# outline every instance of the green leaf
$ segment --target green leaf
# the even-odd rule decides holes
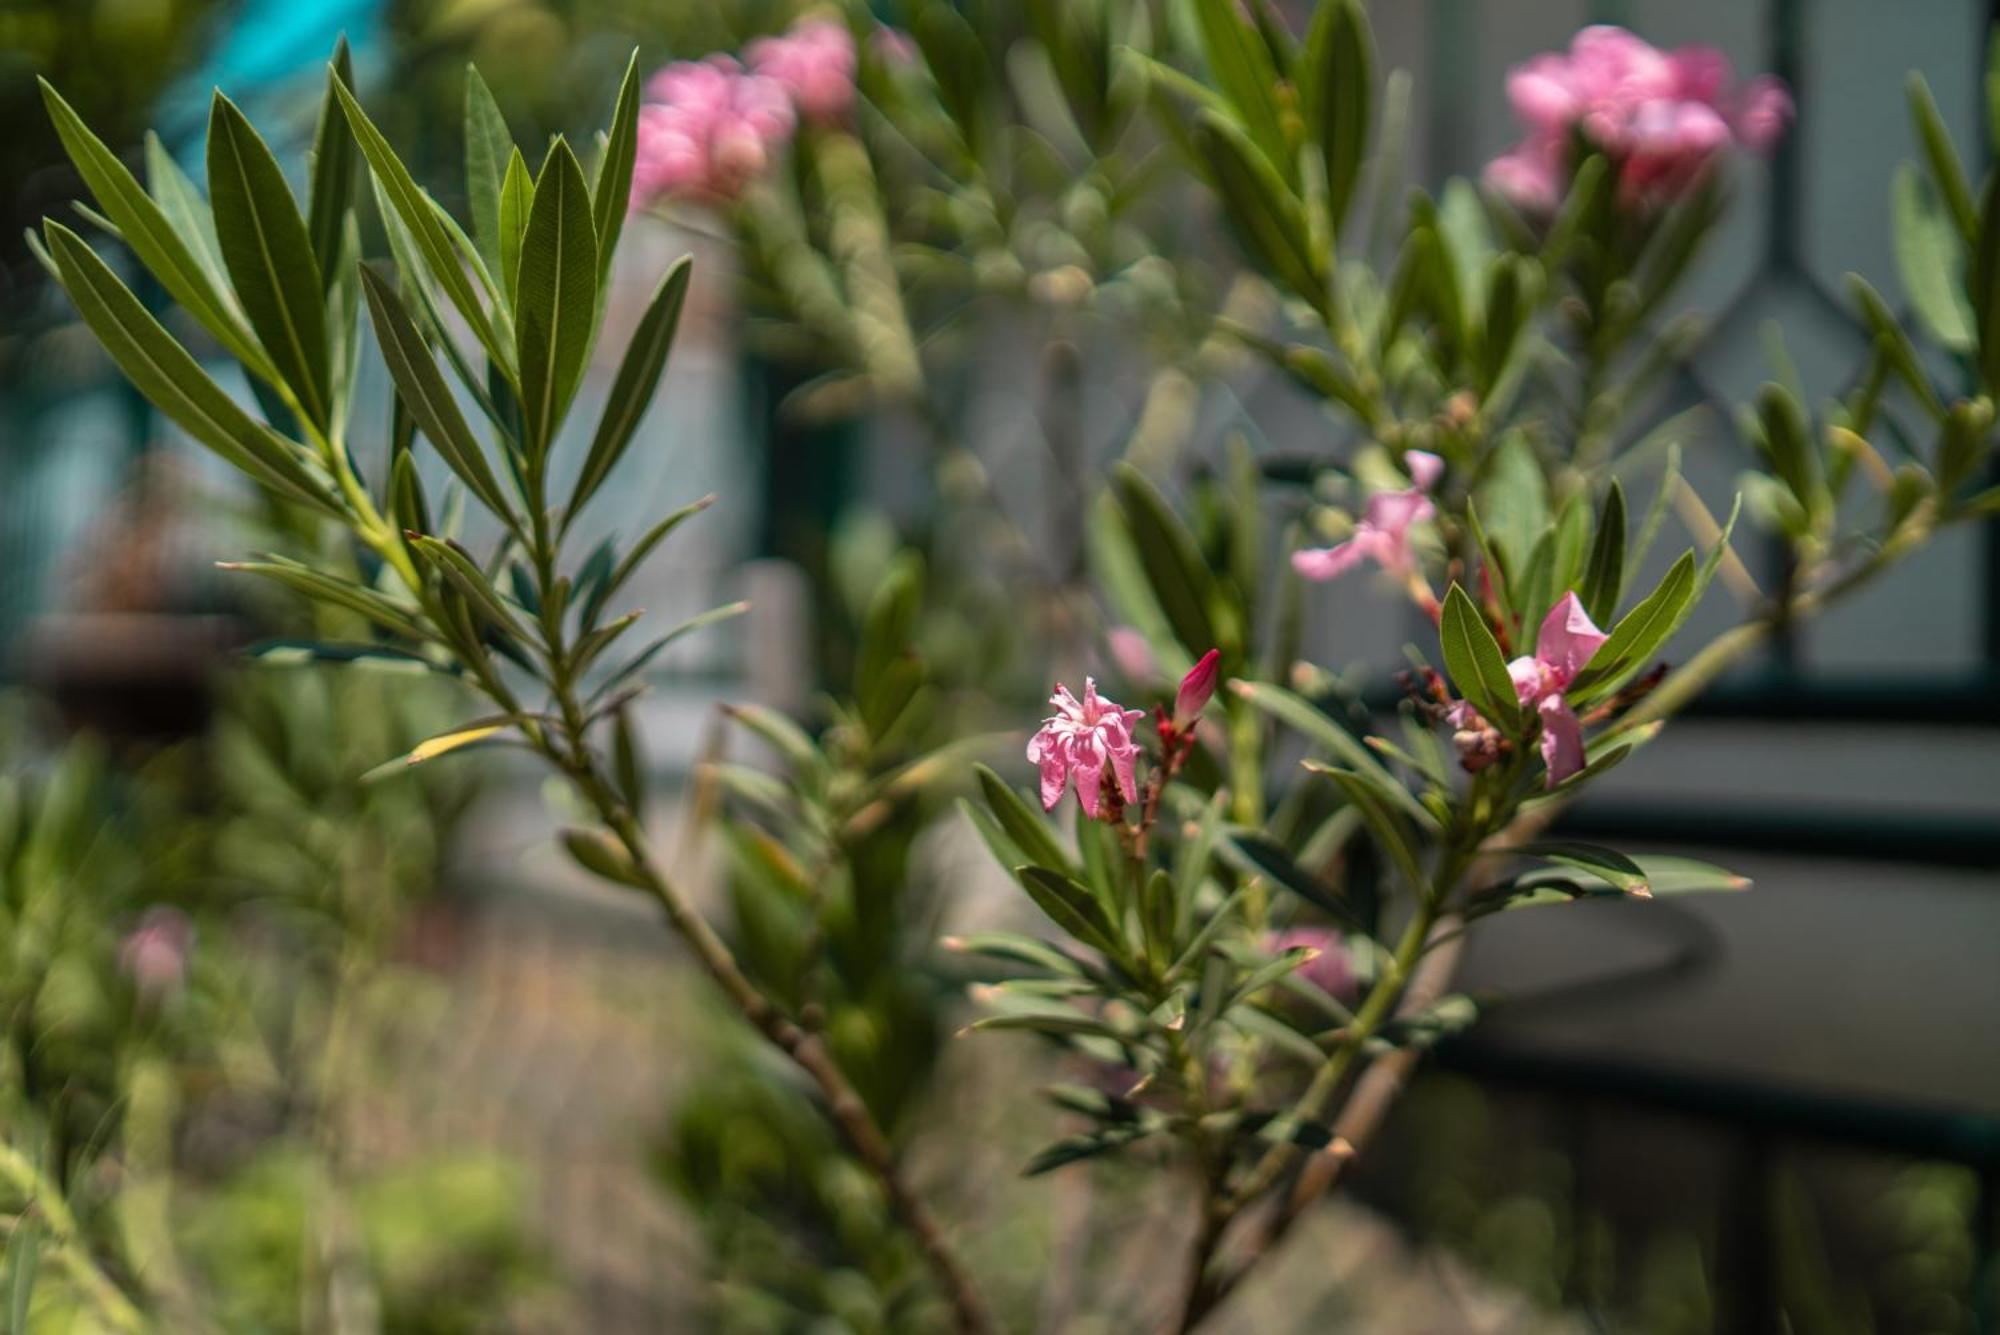
[[[1584,872],[1627,894],[1646,895],[1651,892],[1645,871],[1629,857],[1612,849],[1575,841],[1544,841],[1523,845],[1519,851],[1524,854]]]
[[[640,567],[644,560],[658,544],[684,521],[712,505],[717,497],[711,494],[678,509],[658,521],[618,563],[606,583],[604,596],[608,597],[626,582]]]
[[[1524,433],[1515,430],[1506,434],[1493,450],[1488,475],[1479,490],[1477,500],[1479,515],[1509,577],[1525,570],[1535,544],[1549,524],[1549,504],[1546,475]],[[1515,611],[1526,619],[1535,609],[1520,605],[1517,597]]]
[[[387,141],[344,84],[336,81],[333,87],[363,155],[389,208],[402,224],[430,282],[441,288],[506,377],[513,380],[518,373],[514,350],[501,339],[448,230],[440,223],[436,206],[420,188]]]
[[[1607,493],[1603,509],[1598,519],[1590,553],[1578,593],[1587,613],[1595,624],[1604,625],[1615,616],[1623,587],[1626,547],[1626,504],[1622,485],[1614,478]]]
[[[363,286],[379,345],[399,395],[417,425],[452,470],[495,516],[515,527],[514,512],[477,439],[470,429],[412,318],[392,286],[366,265],[360,267]]]
[[[655,292],[626,349],[562,523],[566,528],[610,473],[630,443],[656,391],[673,342],[689,282],[691,258],[683,257],[672,266]]]
[[[1324,766],[1309,760],[1303,764],[1311,772],[1323,775],[1336,784],[1361,815],[1378,846],[1397,868],[1413,890],[1420,892],[1428,885],[1418,853],[1396,815],[1384,801],[1385,793],[1380,785],[1355,772],[1332,766]]]
[[[1309,903],[1341,924],[1345,930],[1367,934],[1370,929],[1339,889],[1301,866],[1275,841],[1257,831],[1231,830],[1223,847],[1232,854],[1231,859],[1251,874],[1264,876]]]
[[[2000,173],[1996,173],[1988,183],[1982,198],[1979,216],[1981,226],[1977,237],[1971,294],[1977,322],[1979,359],[1984,385],[1992,392],[2000,389]]]
[[[1083,976],[1084,970],[1079,962],[1044,940],[1014,933],[980,932],[943,939],[945,949],[960,953],[985,955],[994,958],[1027,965],[1061,977],[1075,978]],[[977,812],[961,799],[961,803],[968,812]]]
[[[1305,698],[1283,688],[1267,683],[1238,679],[1229,688],[1251,706],[1269,714],[1304,736],[1308,742],[1325,750],[1351,768],[1399,795],[1398,803],[1425,828],[1435,828],[1435,818],[1392,775],[1368,746],[1331,716]]]
[[[1214,579],[1192,535],[1148,478],[1127,462],[1113,466],[1112,485],[1151,589],[1177,638],[1192,660],[1212,647],[1223,648],[1227,656],[1234,646],[1220,645],[1210,611],[1215,599]]]
[[[1301,93],[1305,123],[1323,158],[1330,220],[1338,239],[1353,196],[1367,148],[1373,93],[1373,51],[1369,25],[1361,6],[1353,0],[1327,0],[1316,7],[1306,40]]]
[[[587,185],[578,161],[566,142],[558,137],[552,145],[541,169],[522,247],[516,308],[517,342],[527,443],[532,456],[548,450],[579,379],[595,323],[596,245]]]
[[[636,47],[630,56],[621,85],[605,147],[605,155],[593,187],[593,210],[597,248],[598,280],[601,285],[607,277],[629,207],[637,144],[637,125],[640,100],[640,82],[637,65],[638,53]]]
[[[1756,408],[1762,429],[1760,442],[1774,472],[1809,514],[1818,514],[1831,504],[1813,441],[1810,422],[1802,405],[1780,385],[1768,382],[1760,388]]]
[[[1191,0],[1213,82],[1232,105],[1250,142],[1272,163],[1281,164],[1286,178],[1292,176],[1291,153],[1277,112],[1278,75],[1269,50],[1253,27],[1245,21],[1235,0]]]
[[[328,71],[328,84],[319,114],[311,156],[307,217],[307,227],[323,286],[329,290],[338,278],[345,221],[351,211],[354,191],[354,174],[358,159],[356,146],[332,85],[352,82],[351,54],[344,34],[338,39]]]
[[[559,835],[564,849],[580,867],[598,877],[639,889],[650,889],[650,881],[632,860],[625,849],[600,831],[566,827]]]
[[[1123,959],[1123,946],[1099,902],[1089,889],[1067,875],[1038,865],[1015,868],[1015,875],[1036,905],[1062,930],[1078,941],[1100,951],[1115,961]]]
[[[310,599],[353,611],[379,626],[409,640],[418,641],[427,638],[417,621],[413,610],[395,604],[374,590],[280,558],[265,561],[220,563],[220,569],[251,573],[286,587]]]
[[[465,178],[474,239],[488,269],[497,274],[504,272],[502,263],[500,198],[507,167],[517,147],[493,94],[475,66],[467,64],[464,91]]]
[[[276,385],[278,375],[251,332],[190,249],[191,241],[179,234],[159,205],[146,193],[120,159],[98,138],[46,80],[40,80],[43,98],[67,153],[104,212],[116,226],[120,237],[168,293],[255,375]]]
[[[308,470],[294,445],[250,417],[213,381],[82,239],[59,223],[45,222],[49,249],[64,288],[107,353],[147,399],[194,438],[263,485],[339,518],[346,512],[322,480]]]
[[[250,324],[307,419],[324,433],[330,422],[330,380],[324,288],[312,241],[275,157],[238,108],[218,91],[212,100],[208,131],[208,175],[217,240],[233,284]]]
[[[1485,618],[1462,588],[1454,582],[1445,599],[1440,620],[1440,637],[1446,670],[1455,688],[1487,719],[1506,732],[1517,732],[1521,726],[1518,702],[1503,652]]]
[[[1627,674],[1643,666],[1662,647],[1678,625],[1683,611],[1689,606],[1696,592],[1695,558],[1691,549],[1680,557],[1652,593],[1621,618],[1566,692],[1573,706],[1585,706],[1614,688]]]
[[[1932,179],[1959,233],[1969,243],[1978,235],[1980,228],[1979,214],[1975,209],[1972,191],[1927,84],[1920,73],[1912,71],[1908,77],[1907,94],[1911,113]]]
[[[427,535],[416,535],[408,539],[410,547],[425,558],[486,619],[503,631],[518,638],[523,634],[514,613],[506,605],[499,592],[471,558],[455,544]]]
[[[1075,864],[1052,833],[1043,817],[991,768],[978,763],[974,768],[986,803],[1004,834],[1034,864],[1066,872],[1073,872]]]
[[[1062,1138],[1042,1148],[1033,1155],[1023,1169],[1023,1176],[1038,1176],[1073,1163],[1118,1151],[1150,1134],[1146,1128],[1135,1125],[1118,1125]]]
[[[1235,124],[1209,111],[1198,114],[1194,129],[1195,144],[1201,160],[1220,195],[1228,221],[1252,258],[1292,293],[1321,312],[1328,308],[1324,260],[1313,243],[1304,208],[1267,156]]]
[[[1859,308],[1864,322],[1873,334],[1877,350],[1917,397],[1934,420],[1942,420],[1945,409],[1907,334],[1882,296],[1859,275],[1850,273],[1846,280],[1850,294]]]
[[[1964,291],[1962,243],[1958,231],[1942,213],[1932,193],[1912,163],[1900,163],[1892,182],[1892,237],[1899,276],[1911,306],[1935,340],[1953,352],[1966,352],[1974,347],[1973,313]]]
[[[499,210],[499,252],[500,278],[510,306],[517,304],[521,247],[528,219],[532,210],[534,183],[525,159],[517,147],[510,156],[502,183]]]

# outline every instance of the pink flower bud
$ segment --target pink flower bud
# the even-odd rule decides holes
[[[194,929],[184,913],[167,906],[155,906],[148,909],[119,945],[118,968],[131,980],[143,1000],[155,1005],[176,995],[184,988]]]
[[[1158,664],[1150,644],[1143,633],[1131,626],[1112,626],[1107,633],[1107,643],[1111,658],[1124,678],[1130,683],[1145,683],[1153,680],[1159,676]]]
[[[1180,681],[1173,712],[1173,727],[1183,730],[1192,725],[1200,716],[1216,687],[1219,668],[1219,650],[1211,648]]]

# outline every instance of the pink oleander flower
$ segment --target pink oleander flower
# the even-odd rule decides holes
[[[1294,927],[1270,934],[1266,949],[1275,956],[1299,947],[1316,950],[1318,954],[1297,969],[1297,974],[1337,1000],[1350,1001],[1356,998],[1359,990],[1352,959],[1340,932],[1325,927]]]
[[[1218,649],[1209,649],[1184,677],[1179,686],[1171,718],[1172,728],[1183,732],[1197,721],[1213,694],[1218,680],[1220,654]]]
[[[774,80],[787,90],[805,120],[825,125],[843,119],[854,99],[857,53],[852,35],[844,25],[828,19],[809,19],[799,22],[786,35],[756,39],[745,49],[749,64],[756,73]]]
[[[1081,702],[1059,683],[1051,700],[1057,711],[1029,741],[1025,756],[1040,767],[1040,794],[1045,810],[1053,811],[1073,778],[1079,802],[1093,820],[1103,814],[1101,787],[1106,766],[1110,765],[1118,791],[1128,803],[1137,799],[1135,767],[1138,754],[1131,727],[1145,717],[1143,711],[1129,710],[1098,696],[1093,678],[1088,678]]]
[[[1627,30],[1611,25],[1595,25],[1577,32],[1567,53],[1544,53],[1509,71],[1506,88],[1510,104],[1527,133],[1520,144],[1487,165],[1487,184],[1523,209],[1544,214],[1555,209],[1567,178],[1572,136],[1579,134],[1613,161],[1621,200],[1630,207],[1649,207],[1671,200],[1693,183],[1705,166],[1734,143],[1759,154],[1770,152],[1792,119],[1792,100],[1782,81],[1764,75],[1737,88],[1729,59],[1711,46],[1689,46],[1663,52]]]
[[[1541,721],[1541,749],[1547,773],[1545,782],[1550,789],[1584,767],[1585,757],[1581,723],[1567,701],[1565,692],[1607,637],[1592,621],[1574,592],[1567,593],[1548,614],[1539,630],[1535,654],[1518,657],[1507,666],[1520,704],[1535,709]]]
[[[1372,560],[1394,575],[1408,573],[1413,564],[1409,548],[1411,527],[1429,519],[1435,512],[1432,502],[1420,491],[1414,490],[1378,492],[1368,500],[1364,515],[1350,538],[1330,548],[1302,549],[1292,554],[1292,566],[1303,577],[1318,581],[1333,580],[1365,560]]]
[[[736,198],[751,180],[763,172],[796,123],[789,92],[776,80],[745,71],[730,57],[717,55],[700,62],[676,62],[659,71],[646,85],[647,103],[640,108],[631,201],[634,208],[644,207],[662,196],[726,201]]]
[[[169,906],[155,906],[146,910],[137,924],[121,941],[118,952],[118,967],[133,983],[141,998],[151,1003],[157,1003],[177,995],[184,987],[193,940],[193,928],[185,914]]]

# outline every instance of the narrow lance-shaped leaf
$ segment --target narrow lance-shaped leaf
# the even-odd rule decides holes
[[[499,278],[511,306],[517,303],[521,247],[532,205],[534,189],[533,177],[521,152],[516,148],[510,156],[502,182],[499,209]]]
[[[262,484],[339,517],[345,512],[323,483],[306,468],[295,447],[246,414],[160,325],[102,259],[75,233],[53,221],[45,222],[49,249],[63,286],[92,331],[124,373],[154,406],[203,444]]]
[[[539,174],[523,243],[517,297],[517,345],[526,440],[531,456],[547,451],[578,382],[595,322],[596,244],[587,186],[580,164],[565,140],[555,140]]]
[[[454,242],[438,220],[435,207],[345,85],[337,80],[333,86],[356,140],[390,208],[403,225],[430,278],[444,291],[504,374],[511,379],[516,373],[515,350],[502,344],[491,317],[460,260]]]
[[[591,446],[562,521],[567,528],[616,465],[631,442],[657,388],[672,344],[689,282],[692,261],[685,256],[672,267],[659,286],[633,334],[620,365]]]
[[[1640,667],[1665,644],[1694,594],[1697,579],[1694,552],[1683,552],[1656,589],[1620,620],[1566,692],[1572,704],[1581,707],[1611,689],[1626,675]]]
[[[1599,517],[1579,593],[1593,623],[1603,625],[1615,615],[1623,587],[1626,541],[1626,504],[1622,485],[1614,479],[1609,489],[1602,512]]]
[[[1322,311],[1327,305],[1322,258],[1313,245],[1303,207],[1264,152],[1232,122],[1211,112],[1200,113],[1195,126],[1195,144],[1225,206],[1226,217],[1251,255],[1294,295]]]
[[[218,90],[212,102],[208,133],[208,174],[217,239],[234,288],[253,329],[308,421],[324,432],[329,426],[330,381],[325,302],[320,270],[307,229],[275,157],[238,108]]]
[[[161,208],[139,184],[127,167],[91,130],[45,79],[40,85],[51,119],[74,165],[123,240],[172,297],[218,339],[253,374],[275,383],[278,374],[241,318],[237,315]]]
[[[1913,71],[1910,75],[1907,90],[1910,109],[1932,178],[1955,225],[1963,237],[1970,241],[1978,234],[1981,214],[1975,210],[1973,193],[1929,88],[1922,75]]]
[[[496,516],[514,528],[514,510],[452,394],[406,307],[391,285],[368,266],[361,266],[363,287],[380,348],[400,396],[419,429],[473,494]]]
[[[1367,20],[1356,0],[1326,0],[1315,12],[1308,34],[1302,76],[1305,120],[1322,153],[1326,173],[1329,218],[1338,237],[1355,189],[1367,145],[1373,89],[1373,50]]]
[[[1517,698],[1500,646],[1479,610],[1462,588],[1455,583],[1447,594],[1440,621],[1442,650],[1448,674],[1459,691],[1481,714],[1504,729],[1513,730],[1521,726]]]
[[[502,274],[500,201],[503,181],[509,161],[516,151],[513,137],[489,88],[475,66],[467,65],[464,92],[465,171],[473,237],[488,270]]]
[[[593,212],[596,228],[599,284],[607,277],[629,207],[637,144],[637,126],[640,97],[637,49],[628,60],[605,147],[603,162],[593,186]]]
[[[308,201],[308,231],[324,287],[330,288],[337,276],[345,219],[351,210],[358,153],[353,137],[333,88],[334,82],[351,83],[353,63],[345,35],[338,40],[328,72],[328,84],[317,123],[311,158],[311,174]]]
[[[1943,214],[1913,163],[1902,163],[1892,181],[1892,237],[1899,276],[1912,307],[1933,337],[1953,352],[1969,351],[1974,345],[1974,318],[1963,287],[1963,250],[1959,232]]]
[[[1192,5],[1211,75],[1217,88],[1227,97],[1254,144],[1290,177],[1290,155],[1277,108],[1278,76],[1268,48],[1233,0],[1194,0]]]
[[[1971,292],[1978,331],[1979,363],[1984,383],[1989,391],[2000,390],[2000,173],[1996,173],[1988,183],[1982,198],[1979,214],[1980,228],[1977,239]]]

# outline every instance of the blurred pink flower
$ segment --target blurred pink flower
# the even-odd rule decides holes
[[[1125,679],[1131,683],[1145,683],[1155,679],[1161,675],[1150,643],[1142,632],[1130,626],[1112,626],[1105,634],[1111,659]]]
[[[1318,955],[1299,967],[1298,975],[1339,1001],[1353,1001],[1359,992],[1352,959],[1340,932],[1325,927],[1294,927],[1271,934],[1267,942],[1267,949],[1273,956],[1301,947],[1319,951]]]
[[[1520,704],[1536,709],[1542,725],[1541,748],[1547,773],[1546,784],[1552,788],[1585,766],[1581,724],[1566,700],[1566,690],[1608,636],[1593,623],[1574,592],[1569,592],[1550,610],[1539,631],[1534,655],[1518,657],[1507,666]]]
[[[639,113],[631,206],[640,208],[663,196],[729,201],[767,167],[775,151],[794,130],[794,112],[785,86],[762,75],[744,72],[732,58],[718,55],[699,62],[676,62],[659,71],[645,86],[648,100]]]
[[[1781,81],[1766,75],[1737,88],[1729,59],[1714,47],[1694,45],[1663,52],[1623,28],[1596,24],[1577,32],[1567,53],[1545,53],[1514,68],[1506,79],[1509,103],[1528,134],[1515,148],[1488,163],[1485,178],[1490,187],[1523,209],[1544,214],[1556,208],[1567,173],[1572,136],[1578,133],[1613,160],[1621,200],[1629,207],[1649,207],[1674,198],[1696,179],[1703,167],[1734,143],[1761,154],[1773,148],[1792,118],[1792,100]]]
[[[1404,452],[1403,461],[1417,491],[1431,492],[1445,471],[1445,461],[1439,456],[1431,452],[1415,449]]]
[[[1409,531],[1413,525],[1429,520],[1435,508],[1422,491],[1413,490],[1379,492],[1370,498],[1363,516],[1351,538],[1330,548],[1300,550],[1292,554],[1293,568],[1304,578],[1321,581],[1337,578],[1364,560],[1372,560],[1390,572],[1400,574],[1410,570]]]
[[[1139,752],[1131,733],[1132,726],[1144,717],[1143,711],[1126,709],[1097,695],[1094,680],[1088,678],[1081,702],[1059,683],[1051,700],[1057,711],[1028,742],[1026,757],[1040,766],[1040,796],[1045,809],[1052,811],[1073,778],[1079,801],[1088,815],[1096,819],[1102,812],[1101,787],[1105,765],[1110,764],[1119,791],[1127,803],[1137,800],[1135,766]]]
[[[1218,680],[1220,651],[1213,648],[1206,652],[1184,677],[1179,686],[1172,714],[1172,724],[1175,729],[1184,731],[1197,721],[1212,696]]]
[[[193,927],[185,914],[169,906],[155,906],[146,910],[137,924],[121,941],[118,952],[118,968],[131,980],[143,1000],[156,1003],[179,993],[185,982],[193,940]]]
[[[856,49],[852,35],[844,25],[828,19],[809,19],[797,23],[787,34],[755,40],[745,49],[749,64],[756,73],[774,80],[787,90],[805,120],[823,124],[839,121],[850,108],[855,95]]]

